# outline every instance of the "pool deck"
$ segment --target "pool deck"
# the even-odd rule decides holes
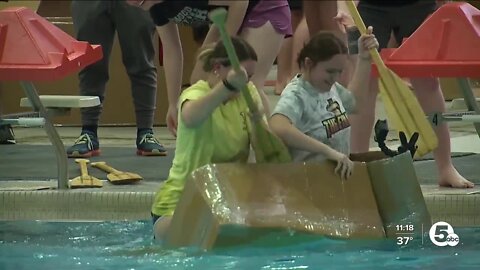
[[[56,181],[0,181],[0,220],[87,220],[91,221],[112,220],[134,220],[150,218],[150,208],[155,192],[160,187],[161,182],[144,181],[133,185],[117,186],[105,181],[103,188],[64,190],[56,190]],[[439,187],[433,184],[421,186],[427,206],[434,221],[446,221],[455,226],[480,226],[480,182],[474,189],[456,189]],[[450,123],[452,147],[452,152],[471,152],[480,153],[480,139],[471,123]],[[101,127],[98,132],[104,146],[134,147],[135,133],[136,127]],[[43,128],[15,128],[15,136],[18,144],[50,144]],[[78,135],[79,127],[56,127],[66,147],[72,144]],[[175,140],[165,127],[155,127],[155,133],[157,138],[168,147],[175,147]],[[382,118],[385,114],[379,100],[377,110],[377,118]],[[272,105],[276,103],[278,96],[270,94]],[[394,146],[397,141],[389,141],[388,146]],[[372,150],[376,149],[375,142],[371,140]]]

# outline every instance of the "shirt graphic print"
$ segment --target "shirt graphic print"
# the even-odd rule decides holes
[[[332,98],[329,98],[325,107],[326,111],[333,113],[334,115],[333,117],[323,120],[322,123],[325,128],[327,138],[331,138],[334,134],[346,128],[351,127],[349,122],[348,117],[345,111],[342,112],[341,109],[340,104]]]
[[[209,20],[207,18],[208,14],[208,10],[203,9],[199,9],[186,6],[188,7],[185,7],[174,17],[170,20],[178,24],[195,25]]]

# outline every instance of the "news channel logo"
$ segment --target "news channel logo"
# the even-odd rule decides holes
[[[450,246],[456,246],[460,242],[460,238],[459,237],[454,231],[453,227],[448,223],[443,221],[439,221],[432,225],[432,226],[429,231],[429,237],[432,243],[437,246],[441,247]]]

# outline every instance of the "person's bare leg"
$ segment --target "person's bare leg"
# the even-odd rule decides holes
[[[299,67],[297,62],[298,56],[300,52],[304,46],[308,41],[310,36],[308,27],[305,16],[303,16],[295,31],[293,39],[293,46],[291,58],[292,63],[291,76],[292,78],[295,74],[299,73]]]
[[[158,241],[163,241],[163,240],[165,237],[167,231],[172,219],[172,217],[167,216],[163,216],[159,218],[158,218],[153,227],[155,239]]]
[[[277,75],[274,92],[276,95],[280,95],[288,82],[292,65],[291,60],[290,62],[293,43],[293,37],[284,39],[284,40],[278,56],[277,57]]]
[[[295,10],[294,12],[292,9],[291,14],[292,28],[294,32],[293,36],[289,38],[284,39],[282,46],[277,57],[277,75],[274,93],[280,95],[290,79],[292,75],[292,71],[295,62],[291,62],[293,51],[294,46],[293,46],[296,33],[296,30],[302,19],[303,15],[302,11]]]
[[[251,80],[258,89],[266,115],[270,116],[270,107],[268,99],[263,89],[266,78],[281,47],[284,35],[279,33],[275,30],[269,21],[259,28],[247,28],[242,31],[241,36],[243,38],[253,47],[257,54],[258,59],[255,72],[251,79]]]
[[[435,132],[438,138],[438,145],[437,149],[433,151],[434,158],[438,169],[439,175],[438,184],[441,186],[446,186],[458,188],[470,188],[475,185],[461,176],[452,164],[451,155],[451,147],[450,136],[447,123],[443,123],[434,128]],[[436,78],[411,78],[410,80],[418,99],[426,114],[434,112],[445,112],[445,106],[443,94],[441,90],[439,80]]]
[[[337,13],[337,5],[336,1],[319,1],[303,0],[303,7],[309,30],[311,36],[322,30],[334,31],[334,32],[339,34],[339,36],[343,36],[337,24],[333,19]]]
[[[345,41],[347,41],[346,34],[341,31],[337,23],[334,19],[337,13],[337,1],[318,1],[304,0],[303,3],[304,11],[306,20],[311,37],[312,36],[320,31],[330,31],[334,33],[340,38]],[[352,70],[353,66],[347,65],[344,72],[343,72],[338,81],[341,85],[348,85]]]

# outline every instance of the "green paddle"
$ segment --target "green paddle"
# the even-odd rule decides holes
[[[281,140],[269,130],[266,124],[259,115],[259,111],[257,106],[254,102],[246,85],[242,90],[243,97],[244,97],[251,113],[250,117],[253,131],[252,146],[255,152],[256,160],[259,163],[282,162],[287,162],[292,161],[288,150]],[[210,19],[219,30],[221,39],[226,49],[229,59],[234,70],[238,71],[241,69],[239,60],[234,48],[230,37],[226,31],[225,26],[227,15],[227,10],[221,7],[210,12],[209,17]]]

